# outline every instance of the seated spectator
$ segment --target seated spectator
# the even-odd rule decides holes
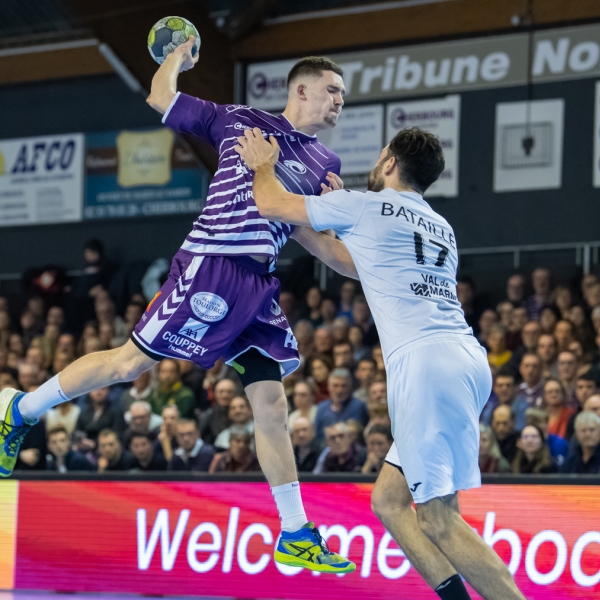
[[[185,360],[178,360],[182,384],[192,390],[195,400],[195,408],[202,410],[207,410],[210,406],[208,400],[206,391],[203,386],[206,370],[193,362]]]
[[[595,392],[592,395],[582,394],[585,399],[582,404],[582,410],[587,411],[594,412],[600,416],[600,394],[596,393],[598,389],[594,388]],[[567,426],[565,439],[569,441],[569,440],[573,439],[574,431],[574,422],[579,412],[575,412],[569,419]]]
[[[531,425],[527,425],[522,431],[517,444],[518,450],[512,464],[513,473],[520,474],[545,474],[557,472],[557,468],[552,460],[548,446],[545,442],[543,433],[538,427]]]
[[[488,340],[490,334],[493,328],[498,322],[498,315],[493,309],[487,309],[482,312],[478,322],[479,330],[477,337],[478,340],[487,351],[489,349]]]
[[[542,308],[550,302],[551,297],[550,271],[545,268],[538,268],[533,271],[532,276],[532,282],[534,294],[525,300],[525,306],[530,320],[539,320],[541,314]]]
[[[541,334],[538,339],[536,348],[536,352],[542,363],[542,376],[544,379],[555,378],[558,374],[556,362],[558,353],[557,345],[554,336],[546,334]]]
[[[488,362],[494,371],[498,371],[508,362],[512,356],[512,352],[506,348],[506,331],[502,325],[494,325],[491,329],[487,339],[488,351]]]
[[[575,420],[575,434],[578,443],[567,458],[561,468],[561,472],[565,473],[582,474],[600,474],[600,416],[592,412],[585,411],[579,414]]]
[[[494,411],[498,406],[505,405],[509,406],[511,410],[515,399],[516,388],[514,375],[506,369],[501,369],[493,378],[492,393],[481,414],[480,419],[484,424],[489,425]]]
[[[154,450],[153,441],[147,433],[133,431],[130,437],[130,451],[137,460],[138,463],[137,468],[142,471],[166,471],[167,467],[167,461],[162,454],[157,454]]]
[[[358,389],[355,390],[353,395],[360,400],[366,403],[369,399],[369,386],[373,383],[376,373],[376,364],[374,360],[370,359],[363,359],[358,362],[354,375],[359,385]]]
[[[352,377],[350,373],[347,369],[336,369],[331,372],[328,381],[329,399],[324,401],[318,405],[315,421],[315,426],[317,438],[320,441],[324,439],[325,427],[329,426],[341,421],[346,421],[353,419],[365,426],[368,421],[368,412],[365,404],[352,396]]]
[[[506,290],[506,301],[510,302],[515,308],[522,306],[525,298],[525,279],[523,275],[519,274],[514,274],[507,279]]]
[[[235,426],[231,428],[230,437],[230,448],[224,453],[216,454],[209,469],[209,473],[232,472],[240,473],[247,472],[261,472],[258,460],[251,448],[252,437],[244,427]]]
[[[323,318],[321,314],[322,295],[321,290],[317,287],[311,287],[306,294],[305,300],[307,308],[304,315],[311,323],[316,328],[323,324]]]
[[[364,436],[368,436],[371,429],[374,425],[379,425],[387,427],[391,427],[391,420],[389,414],[388,406],[387,402],[370,402],[367,406],[369,417],[369,421],[364,429]]]
[[[556,340],[559,352],[568,351],[570,344],[574,341],[576,341],[574,324],[569,321],[564,319],[557,322],[553,333]]]
[[[332,299],[328,298],[323,298],[320,309],[323,324],[327,326],[333,327],[337,312],[337,308],[335,303]]]
[[[551,305],[543,306],[540,316],[539,322],[542,333],[547,334],[553,335],[556,325],[561,317],[560,311],[556,307]]]
[[[194,418],[195,400],[194,395],[191,389],[184,386],[181,380],[181,376],[177,360],[168,358],[161,361],[158,366],[158,387],[149,395],[148,400],[152,406],[153,412],[160,414],[165,405],[173,404],[177,405],[180,413],[183,418]]]
[[[108,429],[121,433],[125,430],[125,423],[122,413],[112,406],[108,400],[109,388],[104,387],[93,391],[88,394],[84,401],[84,405],[79,416],[76,426],[76,430],[84,432],[88,441],[95,442],[100,431]],[[92,443],[87,449],[93,449],[96,445]]]
[[[315,435],[314,426],[309,420],[303,417],[299,417],[295,422],[294,427],[291,431],[291,439],[298,472],[312,472],[315,467],[321,451],[321,446],[316,439]]]
[[[244,428],[252,437],[254,434],[254,426],[252,410],[248,399],[244,396],[236,396],[231,401],[229,406],[228,417],[232,424],[231,426],[220,433],[215,440],[214,444],[216,451],[229,449],[231,431],[233,427]]]
[[[331,329],[334,340],[334,343],[349,342],[348,336],[350,327],[350,320],[346,317],[338,317],[333,320],[331,325]]]
[[[363,331],[358,325],[352,325],[348,331],[348,341],[352,344],[353,350],[353,355],[355,362],[357,362],[365,358],[369,358],[372,353],[371,349],[365,345],[363,341],[364,337]]]
[[[370,404],[374,403],[379,404],[385,404],[387,407],[387,385],[385,375],[376,374],[373,381],[368,388],[368,394],[367,403]]]
[[[96,467],[83,456],[75,452],[71,448],[70,434],[65,427],[59,425],[48,430],[47,437],[47,446],[49,453],[46,457],[46,470],[56,471],[62,473],[77,471],[95,471]]]
[[[99,432],[97,437],[99,458],[98,459],[98,472],[115,471],[128,471],[137,467],[138,463],[134,456],[128,451],[123,449],[121,442],[116,431],[109,429],[104,429]]]
[[[365,446],[364,433],[365,427],[359,422],[353,419],[349,419],[346,423],[349,433],[351,443],[355,443],[363,447]]]
[[[205,472],[209,470],[212,461],[215,455],[215,451],[212,445],[204,443],[200,436],[198,426],[195,420],[182,418],[178,422],[176,428],[176,435],[178,447],[175,451],[170,464],[170,469],[174,471],[192,471]]]
[[[385,363],[383,357],[383,352],[380,344],[376,343],[372,348],[371,352],[371,356],[376,363],[376,367],[377,375],[385,375]]]
[[[301,363],[304,364],[308,358],[314,354],[314,328],[309,320],[303,319],[298,321],[293,332],[298,344],[298,351],[301,359]]]
[[[565,286],[559,285],[552,291],[551,298],[553,304],[559,311],[563,319],[567,319],[572,303],[572,295],[570,289]]]
[[[73,360],[68,352],[62,351],[55,351],[54,358],[52,364],[52,372],[54,375],[58,374],[64,370]]]
[[[496,308],[496,313],[498,316],[498,323],[508,332],[512,322],[512,316],[514,308],[511,302],[500,302]]]
[[[522,328],[520,333],[521,337],[521,345],[513,353],[513,355],[507,366],[516,374],[520,365],[520,361],[525,353],[537,353],[537,345],[541,332],[539,323],[536,321],[528,321]]]
[[[349,428],[345,422],[338,422],[325,428],[325,438],[327,445],[328,451],[324,456],[321,464],[317,464],[314,473],[325,473],[340,472],[347,473],[360,472],[366,458],[366,454],[364,448],[351,442]]]
[[[322,326],[315,330],[313,341],[314,345],[314,353],[325,355],[332,359],[333,337],[330,327]]]
[[[562,438],[566,438],[566,432],[569,419],[574,412],[572,408],[568,407],[566,403],[566,397],[564,388],[560,381],[553,379],[549,379],[544,385],[543,391],[544,403],[543,407],[548,413],[550,418],[549,420],[548,433],[557,435]]]
[[[154,389],[154,385],[152,381],[152,373],[150,369],[141,374],[134,380],[132,382],[132,386],[123,392],[120,399],[120,409],[123,413],[127,413],[130,409],[131,404],[136,401],[148,401],[151,394]]]
[[[565,390],[566,398],[566,404],[575,410],[579,410],[580,406],[575,394],[575,389],[578,369],[579,365],[576,356],[573,352],[566,350],[559,353],[557,360],[558,379],[562,384]]]
[[[46,432],[44,422],[41,420],[34,424],[26,435],[21,445],[15,470],[45,470],[46,466],[47,448]]]
[[[231,425],[231,421],[228,415],[230,402],[236,394],[236,384],[230,379],[226,378],[217,382],[214,389],[215,399],[214,405],[209,409],[201,414],[200,421],[201,438],[207,443],[212,444],[221,432]]]
[[[350,342],[340,342],[333,345],[333,358],[334,368],[346,368],[351,370],[354,369],[353,349]]]
[[[492,428],[480,423],[479,469],[481,473],[503,473],[510,472],[511,468],[509,463],[502,455],[497,441]]]
[[[63,333],[58,337],[56,352],[64,352],[70,356],[70,360],[75,360],[76,356],[76,341],[75,337],[71,334],[67,333]]]
[[[514,416],[511,411],[511,408],[507,405],[499,405],[493,412],[491,423],[491,427],[498,442],[502,456],[510,463],[514,460],[517,450],[517,442],[519,435],[514,426]]]
[[[129,417],[129,426],[123,436],[125,447],[129,450],[131,441],[133,434],[142,434],[147,435],[153,443],[157,438],[162,422],[161,416],[152,413],[152,409],[150,403],[144,400],[139,400],[132,403],[127,417]]]
[[[372,319],[371,313],[367,302],[364,296],[358,296],[353,300],[352,311],[352,324],[360,327],[363,333],[363,341],[366,346],[372,346],[379,342],[379,336],[375,324]]]
[[[316,416],[317,408],[315,405],[316,390],[314,385],[309,382],[301,381],[294,386],[293,403],[295,410],[288,416],[288,427],[291,432],[294,428],[297,419],[304,418],[313,424]]]
[[[511,319],[507,333],[507,348],[513,352],[513,356],[512,361],[514,357],[514,352],[523,346],[523,341],[521,333],[527,322],[526,308],[518,307],[512,310]]]
[[[174,450],[178,449],[177,437],[176,439],[177,423],[180,417],[179,412],[176,406],[173,405],[164,407],[161,416],[163,421],[161,425],[157,438],[154,443],[155,452],[162,454],[168,462],[172,460]]]
[[[53,408],[50,408],[45,414],[46,431],[48,432],[59,426],[63,427],[67,432],[70,437],[75,430],[81,411],[80,407],[72,401],[68,401],[57,405]]]
[[[561,465],[569,452],[569,445],[566,440],[554,434],[548,433],[549,417],[548,413],[544,409],[538,408],[531,408],[526,411],[526,425],[533,425],[539,428],[543,434],[553,460],[557,465]]]
[[[352,318],[352,310],[354,298],[356,297],[357,291],[357,283],[352,280],[346,280],[340,287],[340,306],[338,312],[338,316],[348,318],[350,321]]]
[[[317,404],[325,400],[329,397],[328,386],[328,379],[330,374],[333,369],[333,361],[328,355],[317,355],[311,358],[307,366],[308,368],[309,379],[314,382],[318,390],[316,400]]]
[[[360,471],[364,474],[370,474],[372,475],[379,474],[385,461],[387,455],[393,442],[391,428],[381,425],[373,425],[366,436],[366,459]]]
[[[528,409],[534,407],[538,408],[542,406],[543,402],[543,389],[544,383],[542,379],[542,365],[538,356],[534,353],[526,353],[521,360],[519,371],[523,382],[518,386],[517,393],[513,406],[513,410],[515,417],[515,422],[517,430],[521,430],[525,425],[525,414]]]
[[[25,363],[21,363],[18,368],[18,377],[19,389],[25,392],[29,392],[40,385],[42,381],[41,380],[40,369],[36,366]]]

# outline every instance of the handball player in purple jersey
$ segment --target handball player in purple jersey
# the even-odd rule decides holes
[[[283,150],[275,172],[286,189],[296,194],[311,195],[341,187],[339,158],[316,139],[316,132],[335,126],[342,108],[345,90],[340,67],[326,58],[308,57],[296,63],[288,77],[289,100],[283,115],[277,116],[245,106],[219,105],[177,92],[178,73],[193,68],[199,56],[190,54],[194,38],[189,39],[166,58],[153,78],[148,104],[163,116],[163,123],[172,129],[205,138],[219,154],[218,169],[210,185],[206,205],[173,260],[168,280],[150,303],[130,339],[122,348],[83,356],[31,394],[8,389],[0,392],[0,476],[9,476],[13,470],[21,441],[30,427],[50,407],[104,386],[133,380],[165,357],[189,360],[209,369],[221,356],[237,370],[254,412],[256,447],[261,467],[269,482],[280,515],[282,534],[275,550],[276,561],[321,572],[341,573],[355,571],[355,564],[329,550],[313,522],[308,522],[302,503],[295,461],[287,426],[287,403],[281,379],[299,367],[298,346],[286,317],[279,305],[279,281],[271,275],[280,249],[292,235],[310,249],[316,233],[260,217],[252,196],[253,171],[247,168],[234,149],[244,130],[259,128],[265,137],[275,136]]]

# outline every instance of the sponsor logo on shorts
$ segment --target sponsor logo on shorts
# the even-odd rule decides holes
[[[193,340],[198,341],[203,337],[209,328],[209,325],[202,323],[201,322],[191,318],[189,318],[185,325],[180,329],[178,333],[183,336]]]
[[[307,172],[306,166],[296,161],[292,160],[284,160],[283,163],[284,165],[294,172],[298,174],[303,174]]]
[[[200,292],[193,295],[190,300],[190,305],[195,315],[202,320],[210,322],[216,322],[221,320],[228,314],[228,306],[225,300],[216,294],[205,292]]]
[[[280,306],[278,304],[274,299],[272,299],[272,303],[270,309],[273,315],[277,316],[281,314],[282,310]]]
[[[202,356],[208,349],[185,337],[166,331],[162,336],[163,340],[169,342],[169,349],[190,359],[193,355]]]

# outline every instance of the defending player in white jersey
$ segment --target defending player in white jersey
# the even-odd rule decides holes
[[[286,191],[273,174],[279,151],[275,138],[264,139],[259,129],[244,132],[237,149],[247,165],[256,171],[253,186],[256,205],[263,217],[315,229],[303,229],[304,245],[333,268],[360,279],[380,335],[388,377],[389,407],[395,441],[373,491],[372,508],[425,580],[445,600],[464,600],[470,598],[459,573],[485,598],[491,600],[523,599],[504,563],[460,516],[456,492],[482,485],[478,463],[479,428],[477,420],[491,390],[491,377],[485,353],[467,325],[456,295],[457,246],[453,230],[444,218],[434,212],[421,195],[445,169],[441,143],[431,134],[416,128],[401,131],[382,152],[369,178],[369,192],[363,193],[339,189],[324,196],[299,196]],[[332,228],[342,241],[315,232]],[[338,177],[335,188],[344,186]]]

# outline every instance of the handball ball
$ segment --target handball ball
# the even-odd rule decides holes
[[[167,55],[174,51],[176,47],[185,42],[190,36],[194,36],[196,40],[192,50],[192,56],[196,55],[200,47],[200,36],[195,26],[189,21],[183,17],[170,16],[159,20],[151,29],[148,38],[148,48],[152,57],[158,64],[162,64]]]

